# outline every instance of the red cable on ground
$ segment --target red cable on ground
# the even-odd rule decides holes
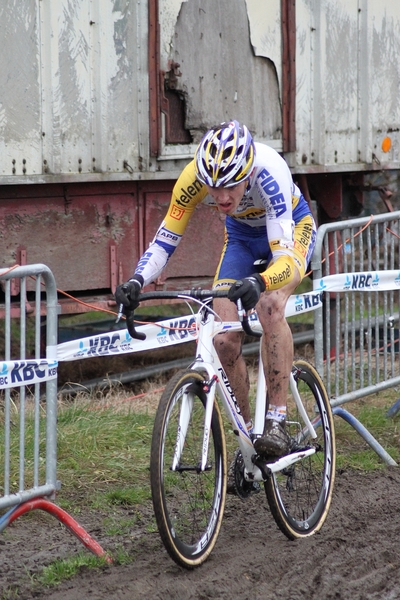
[[[146,396],[150,394],[153,394],[161,392],[165,389],[165,385],[164,387],[158,388],[154,390],[150,390],[137,395],[130,396],[126,398],[119,400],[114,401],[109,403],[91,408],[89,406],[89,410],[101,410],[110,408],[115,406],[115,405],[135,400]]]
[[[68,513],[53,503],[43,498],[33,499],[35,500],[26,501],[15,509],[10,516],[9,524],[22,515],[34,509],[41,509],[48,512],[54,516],[68,528],[91,552],[97,556],[102,557],[109,563],[113,562],[100,545],[87,533],[85,529],[78,524]]]

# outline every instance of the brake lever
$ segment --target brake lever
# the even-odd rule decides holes
[[[119,309],[115,323],[118,324],[121,319],[123,315],[123,306],[122,302],[119,306]]]
[[[244,310],[241,298],[238,298],[237,301],[237,308],[239,320],[243,325],[243,321],[246,319],[247,315],[245,310]]]

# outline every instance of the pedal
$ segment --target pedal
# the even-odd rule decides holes
[[[272,472],[268,465],[271,462],[273,462],[273,460],[277,460],[275,456],[269,462],[265,456],[256,455],[253,459],[253,463],[259,468],[262,474],[263,478],[264,482],[265,481],[271,476]]]

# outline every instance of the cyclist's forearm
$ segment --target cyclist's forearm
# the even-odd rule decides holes
[[[140,274],[144,280],[144,286],[153,281],[161,274],[175,248],[171,248],[169,252],[163,247],[158,244],[153,242],[139,260],[134,272],[135,275]]]
[[[261,275],[266,285],[266,291],[270,291],[279,289],[293,280],[296,272],[296,266],[293,257],[289,255],[282,255],[273,262],[269,266]]]

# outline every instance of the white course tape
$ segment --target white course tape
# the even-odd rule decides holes
[[[137,327],[137,331],[146,334],[146,340],[132,339],[126,329],[114,331],[63,343],[57,346],[57,361],[71,361],[79,359],[144,351],[188,342],[197,339],[197,332],[195,328],[195,315],[190,315],[173,319],[161,321],[156,324],[149,324]]]
[[[18,387],[43,382],[57,377],[57,369],[58,365],[57,361],[49,361],[45,359],[36,360],[31,359],[27,360],[0,361],[0,389]]]
[[[174,345],[197,339],[197,333],[194,326],[195,322],[195,316],[191,315],[183,317],[159,322],[158,325],[151,324],[138,327],[138,331],[146,333],[146,340],[142,341],[132,339],[126,330],[115,331],[64,343],[57,346],[57,361],[70,361],[97,356],[113,355],[136,352]],[[312,292],[291,296],[288,300],[284,316],[289,317],[313,310],[322,305],[322,297],[324,292],[369,291],[388,291],[400,288],[400,271],[396,270],[359,272],[329,275],[314,283],[315,288]],[[254,313],[249,317],[253,323],[258,320]]]
[[[0,389],[38,383],[57,377],[58,362],[79,360],[79,359],[144,351],[189,342],[197,339],[197,332],[195,326],[196,318],[194,314],[138,327],[138,331],[146,334],[145,341],[132,339],[126,329],[114,331],[63,343],[49,348],[49,360],[0,361]],[[289,317],[313,310],[322,305],[323,292],[368,291],[386,291],[400,289],[400,271],[396,270],[383,271],[363,272],[329,275],[314,283],[315,289],[311,292],[291,296],[286,305],[285,316]],[[258,317],[253,313],[250,317],[254,327]]]
[[[318,282],[314,282],[315,291],[324,292],[366,291],[386,291],[395,290],[400,288],[400,270],[388,270],[386,271],[356,272],[330,275],[323,278]]]
[[[197,332],[195,328],[196,317],[192,314],[174,319],[160,321],[157,325],[151,324],[137,327],[138,331],[146,334],[146,340],[132,339],[126,329],[114,331],[63,343],[57,346],[57,358],[58,362],[79,360],[85,358],[131,353],[151,350],[157,348],[166,347],[191,341],[197,339]],[[291,297],[287,303],[286,316],[291,316],[314,309],[322,303],[322,295],[319,290],[308,293]],[[252,313],[250,321],[257,321],[256,313]]]
[[[294,295],[289,297],[286,307],[285,314],[285,318],[298,315],[300,313],[308,312],[314,310],[318,307],[322,305],[322,290],[315,290],[311,292],[298,295]]]

